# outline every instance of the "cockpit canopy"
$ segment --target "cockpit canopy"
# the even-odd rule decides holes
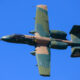
[[[13,34],[8,36],[12,37],[16,37],[14,38],[20,37],[24,37],[24,35],[20,34]]]

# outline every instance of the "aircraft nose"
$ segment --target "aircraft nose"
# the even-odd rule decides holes
[[[4,36],[0,39],[6,41],[7,40],[11,37],[9,36]]]

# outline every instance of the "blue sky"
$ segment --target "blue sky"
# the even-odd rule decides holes
[[[76,25],[80,25],[80,0],[0,0],[0,37],[4,36],[5,35],[9,35],[14,33],[27,34],[29,35],[28,31],[34,30],[35,22],[34,18],[36,14],[36,5],[41,4],[45,4],[48,6],[48,10],[49,22],[50,29],[56,30],[60,30],[64,31],[68,34],[66,38],[70,40],[70,36],[69,33],[73,25],[78,24]],[[36,48],[27,45],[17,44],[8,43],[1,41],[0,44],[0,80],[80,80],[80,58],[72,58],[70,57],[71,53],[71,47],[69,47],[65,50],[59,50],[51,49],[51,75],[48,79],[48,77],[44,77],[40,76],[38,72],[38,68],[35,65],[37,64],[36,59],[37,58],[31,55],[30,56],[30,52],[34,50]]]

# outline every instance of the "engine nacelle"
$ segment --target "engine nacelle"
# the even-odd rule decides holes
[[[51,41],[51,48],[58,49],[66,49],[68,45],[67,43],[56,41]]]
[[[59,39],[64,39],[65,41],[67,34],[63,31],[56,30],[52,30],[50,31],[50,35],[52,38]]]

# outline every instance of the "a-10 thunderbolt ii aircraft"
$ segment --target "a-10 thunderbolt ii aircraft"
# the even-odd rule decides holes
[[[80,57],[80,26],[76,25],[75,24],[70,32],[72,41],[71,39],[71,41],[70,41],[66,39],[67,34],[65,32],[56,30],[49,30],[48,15],[47,6],[45,5],[37,5],[36,15],[35,22],[35,30],[30,32],[32,34],[34,34],[34,36],[28,35],[21,35],[17,34],[5,36],[2,37],[1,40],[14,43],[27,44],[32,45],[30,46],[35,46],[35,51],[31,52],[31,54],[36,56],[37,62],[38,67],[40,75],[45,76],[50,76],[50,48],[55,49],[65,49],[68,47],[66,46],[71,46],[72,49],[72,53],[71,57]]]

